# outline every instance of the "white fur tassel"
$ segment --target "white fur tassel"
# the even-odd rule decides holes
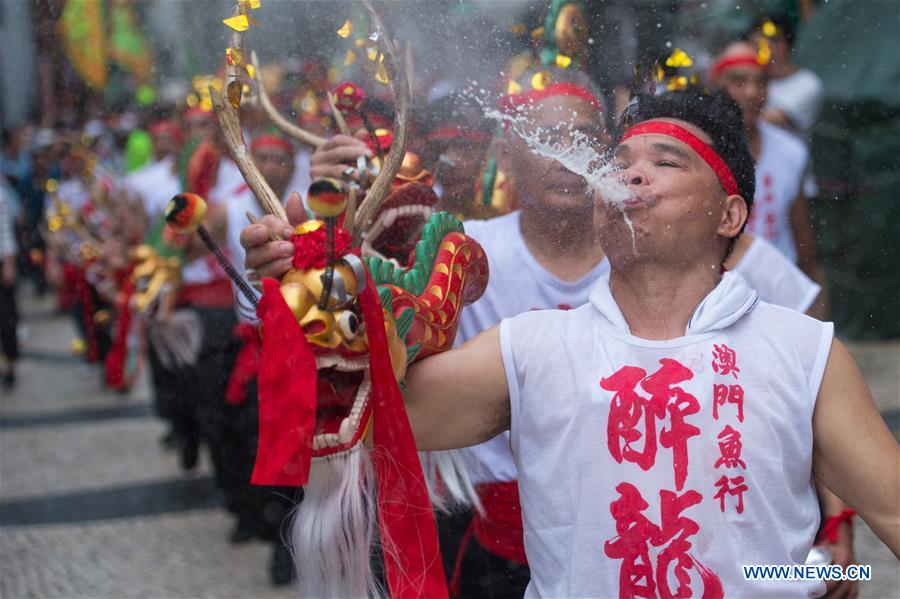
[[[422,464],[426,484],[433,507],[440,512],[451,513],[470,508],[483,515],[483,508],[468,475],[468,471],[460,452],[456,450],[420,452],[420,460]]]
[[[290,530],[290,544],[299,585],[300,598],[382,598],[385,593],[373,576],[370,564],[377,520],[374,471],[368,450],[359,443],[347,452],[331,457],[313,459],[304,498],[296,511]]]

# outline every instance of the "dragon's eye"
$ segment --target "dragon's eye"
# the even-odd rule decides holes
[[[343,312],[340,316],[338,322],[339,329],[346,339],[353,339],[357,334],[359,330],[359,319],[357,315],[351,311],[348,310]]]

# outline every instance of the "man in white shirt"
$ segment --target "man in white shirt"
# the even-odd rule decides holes
[[[808,162],[808,152],[804,144],[796,137],[761,119],[762,112],[766,99],[767,74],[759,60],[756,48],[747,42],[739,41],[730,44],[720,53],[710,72],[711,83],[729,94],[741,107],[744,130],[752,154],[756,160],[756,193],[753,210],[747,224],[748,231],[769,241],[790,259],[796,262],[806,274],[825,289],[826,285],[824,273],[816,255],[816,243],[808,203],[802,192],[802,185]],[[822,319],[827,313],[827,298],[824,293],[814,314]]]
[[[610,273],[601,277],[586,305],[571,311],[536,311],[507,320],[461,347],[412,368],[406,382],[409,416],[420,450],[441,450],[481,443],[508,429],[519,476],[528,560],[532,573],[528,596],[591,596],[691,590],[717,596],[754,586],[759,593],[822,591],[821,581],[787,587],[775,581],[751,583],[741,577],[740,563],[802,563],[820,518],[811,472],[842,495],[897,554],[900,540],[893,498],[898,484],[898,447],[881,420],[849,355],[833,337],[831,327],[761,301],[737,273],[720,274],[723,261],[743,227],[754,190],[753,162],[742,137],[736,107],[720,97],[683,93],[644,100],[618,153],[633,197],[624,208],[635,228],[634,238],[618,208],[599,204],[594,216],[610,262]],[[250,264],[264,276],[280,275],[277,244],[265,243],[266,229],[242,233]],[[852,418],[864,433],[849,436],[844,424]],[[868,456],[874,455],[891,460],[884,472]],[[280,232],[286,223],[266,222],[266,227]]]
[[[158,120],[151,125],[149,131],[153,141],[154,161],[126,176],[124,182],[125,187],[141,201],[145,215],[151,225],[164,213],[165,208],[172,197],[182,191],[178,175],[177,159],[183,142],[183,133],[176,123],[169,120]]]
[[[617,153],[633,197],[625,209],[637,232],[634,239],[617,207],[598,205],[595,218],[612,268],[593,290],[590,304],[569,312],[539,311],[507,320],[456,350],[429,359],[409,371],[406,396],[410,419],[420,449],[447,449],[476,443],[509,428],[519,477],[528,560],[533,576],[526,596],[633,596],[641,593],[810,595],[824,591],[824,582],[745,581],[740,564],[802,564],[819,521],[812,474],[847,500],[895,553],[900,552],[900,530],[894,497],[900,482],[900,454],[850,356],[834,337],[830,326],[760,301],[738,274],[719,274],[723,256],[743,227],[753,191],[752,159],[741,138],[735,110],[716,97],[696,96],[677,100],[646,98]]]
[[[808,69],[801,68],[793,61],[792,46],[795,32],[793,25],[788,17],[782,14],[765,16],[758,19],[750,31],[750,43],[767,48],[769,55],[767,69],[769,77],[766,101],[762,118],[768,122],[796,134],[805,143],[820,111],[823,99],[823,87],[821,79],[813,72]]]

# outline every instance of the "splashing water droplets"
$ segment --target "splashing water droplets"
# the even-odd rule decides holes
[[[557,162],[573,173],[582,177],[585,181],[592,196],[619,210],[632,236],[632,248],[637,254],[635,229],[625,209],[625,203],[635,196],[620,178],[614,175],[619,169],[606,158],[595,150],[596,142],[580,131],[574,129],[572,120],[561,124],[555,129],[568,131],[570,142],[558,143],[554,141],[554,131],[539,127],[530,122],[523,106],[516,107],[514,115],[499,110],[482,94],[477,95],[469,93],[468,96],[479,105],[486,117],[497,122],[522,139],[533,153]]]

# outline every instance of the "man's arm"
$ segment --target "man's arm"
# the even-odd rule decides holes
[[[430,357],[411,367],[407,373],[404,397],[411,426],[419,451],[447,450],[474,445],[488,440],[510,427],[509,394],[504,366],[501,355],[499,327],[493,327],[472,339],[459,348]]]
[[[879,414],[860,372],[848,351],[838,340],[833,340],[813,417],[814,451],[814,473],[819,480],[854,509],[896,556],[900,557],[900,448]]]

